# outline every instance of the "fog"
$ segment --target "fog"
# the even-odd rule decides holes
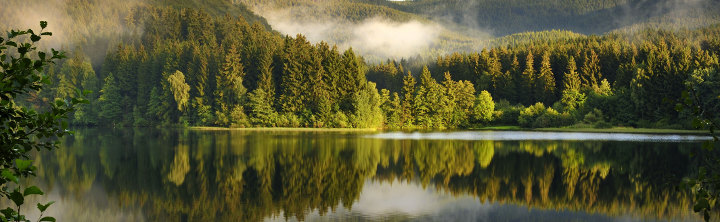
[[[299,18],[288,9],[276,9],[274,10],[262,11],[258,13],[267,19],[268,23],[276,30],[284,34],[292,36],[302,34],[311,42],[316,43],[323,41],[338,45],[340,49],[344,50],[351,47],[361,54],[384,58],[407,58],[429,49],[437,40],[442,29],[438,24],[413,20],[405,22],[398,22],[378,17],[369,18],[359,22],[355,22],[339,19],[321,19]]]
[[[32,29],[36,31],[40,30],[39,21],[48,21],[47,31],[52,32],[53,36],[45,36],[39,43],[39,49],[53,48],[71,51],[79,47],[85,54],[91,58],[94,65],[102,62],[109,46],[118,43],[123,35],[128,35],[139,30],[126,27],[124,19],[131,8],[143,2],[139,0],[89,0],[85,1],[65,0],[4,0],[0,9],[0,29],[6,30],[15,29]]]

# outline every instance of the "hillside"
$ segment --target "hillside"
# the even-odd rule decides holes
[[[590,0],[586,1],[564,0],[547,0],[543,1],[525,0],[483,0],[479,1],[459,0],[419,0],[410,2],[394,2],[399,10],[422,15],[446,22],[459,24],[474,28],[490,30],[498,36],[529,31],[538,31],[552,29],[564,29],[587,34],[599,34],[632,25],[663,20],[668,23],[689,19],[702,20],[706,23],[717,22],[720,14],[720,2],[713,0]],[[370,2],[378,2],[371,0],[366,0]]]
[[[419,58],[426,61],[451,53],[479,51],[485,48],[510,44],[521,44],[540,39],[572,38],[577,36],[613,32],[637,32],[646,29],[671,29],[704,27],[720,22],[720,3],[716,0],[591,0],[587,1],[559,0],[534,1],[530,0],[484,0],[480,1],[458,0],[426,0],[404,1],[368,0],[273,0],[269,1],[249,0],[239,0],[258,14],[264,16],[275,30],[287,35],[303,34],[312,42],[324,41],[337,45],[342,49],[353,47],[370,62],[377,63],[386,59]]]
[[[233,17],[241,17],[250,23],[261,23],[266,29],[270,28],[265,19],[256,15],[241,4],[233,4],[228,0],[154,0],[142,1],[138,0],[118,1],[96,0],[67,0],[55,1],[33,0],[4,0],[0,9],[0,30],[37,28],[37,22],[41,20],[48,21],[51,25],[48,30],[54,33],[53,37],[43,42],[41,47],[46,46],[68,50],[80,49],[92,59],[92,63],[96,68],[102,61],[109,48],[122,42],[131,41],[143,33],[142,27],[130,24],[134,22],[129,17],[137,7],[144,7],[151,6],[155,7],[190,8],[197,8],[213,16],[220,16],[229,15]]]

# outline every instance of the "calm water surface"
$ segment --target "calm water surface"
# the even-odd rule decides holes
[[[214,131],[135,129],[83,129],[64,141],[62,149],[37,155],[35,162],[41,168],[35,183],[42,185],[49,194],[40,198],[57,201],[49,213],[62,221],[331,221],[341,220],[362,221],[623,221],[692,221],[701,219],[691,211],[691,196],[675,186],[697,168],[698,156],[701,142],[709,138],[699,136],[518,132],[387,133],[298,132],[278,131]]]

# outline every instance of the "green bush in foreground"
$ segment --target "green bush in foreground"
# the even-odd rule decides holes
[[[64,58],[64,53],[53,50],[51,56],[42,51],[34,52],[37,48],[33,45],[40,40],[42,36],[52,36],[51,32],[43,32],[48,22],[42,21],[39,35],[30,29],[23,31],[10,30],[6,39],[0,36],[0,195],[10,200],[16,205],[15,209],[8,207],[0,210],[0,221],[29,221],[20,211],[20,206],[25,203],[25,197],[32,195],[43,195],[42,191],[36,186],[23,187],[19,182],[21,178],[35,175],[36,169],[29,158],[32,150],[40,151],[44,149],[49,150],[55,149],[59,143],[57,139],[71,133],[67,128],[68,124],[66,120],[68,114],[75,110],[75,105],[88,102],[80,97],[74,98],[70,101],[56,100],[48,110],[40,112],[17,105],[14,100],[25,95],[39,92],[45,84],[49,83],[48,77],[41,75],[43,68],[56,60]],[[37,203],[37,207],[41,212],[39,221],[55,221],[54,217],[43,217],[43,213],[54,201],[44,204]]]

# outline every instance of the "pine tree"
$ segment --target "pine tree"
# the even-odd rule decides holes
[[[218,116],[217,124],[225,126],[229,125],[233,120],[229,118],[230,114],[236,106],[240,106],[245,96],[246,90],[243,84],[243,79],[245,75],[243,66],[240,60],[240,56],[234,46],[230,46],[229,50],[225,57],[225,61],[222,65],[216,78],[216,85],[217,85],[215,93],[217,107],[216,116]],[[242,109],[241,107],[236,109]]]
[[[561,101],[565,110],[570,111],[574,110],[583,104],[585,100],[585,94],[581,92],[581,81],[579,76],[576,70],[576,64],[573,56],[569,58],[568,64],[567,71],[564,75],[563,83],[564,87],[562,94]]]
[[[432,124],[432,119],[429,115],[429,108],[427,94],[427,89],[422,85],[417,88],[416,93],[413,100],[413,112],[415,121],[415,125],[421,128],[429,128]]]
[[[535,94],[539,99],[539,101],[547,104],[551,104],[555,99],[555,79],[550,64],[550,55],[547,50],[543,55],[541,63],[541,68],[536,79],[535,84]]]
[[[537,95],[532,95],[532,91],[535,80],[535,71],[533,66],[534,64],[534,59],[532,51],[528,51],[528,55],[527,55],[525,68],[522,73],[520,81],[519,80],[520,86],[516,89],[518,90],[519,100],[523,102],[523,104],[531,104],[535,100]]]
[[[308,98],[311,100],[310,105],[310,109],[313,113],[319,117],[321,122],[325,122],[329,119],[332,109],[331,98],[325,78],[327,78],[324,70],[322,66],[322,58],[320,55],[318,50],[314,50],[311,58],[312,62],[311,72],[309,78],[310,89],[311,96]]]
[[[582,84],[583,88],[597,88],[602,78],[602,74],[600,73],[599,60],[597,55],[594,50],[590,50],[590,56],[585,55],[584,63],[581,69],[581,74]]]
[[[355,54],[351,48],[343,52],[342,59],[343,69],[341,69],[340,74],[340,78],[338,81],[338,87],[341,97],[341,101],[340,105],[341,109],[348,112],[351,104],[348,103],[354,94],[364,88],[365,83],[366,85],[365,70],[364,65],[362,61]]]
[[[414,110],[415,88],[416,82],[414,78],[409,71],[403,79],[403,89],[402,87],[403,99],[401,104],[402,112],[401,119],[403,124],[403,128],[408,128],[412,127],[415,120],[415,113],[412,111]]]
[[[276,115],[270,104],[267,100],[268,96],[263,89],[259,88],[249,94],[249,98],[248,105],[250,109],[250,121],[253,125],[258,126],[264,126],[268,127],[274,125],[274,121],[273,119]]]
[[[509,83],[513,83],[510,81],[508,82],[507,79],[510,76],[505,76],[505,73],[502,72],[502,65],[494,49],[490,51],[490,54],[488,68],[488,73],[491,78],[492,86],[491,91],[497,95],[502,94],[505,96],[509,95],[506,92],[510,86]]]
[[[272,53],[268,46],[264,46],[261,51],[259,58],[259,66],[260,74],[257,85],[257,88],[262,89],[267,95],[266,99],[272,107],[275,92],[274,79],[273,81],[272,71],[273,67],[272,66],[273,62]]]
[[[283,57],[282,61],[283,63],[281,85],[280,89],[281,93],[279,102],[280,107],[283,112],[292,113],[297,113],[301,111],[303,104],[305,94],[303,70],[303,66],[302,62],[310,56],[303,56],[304,50],[301,45],[305,43],[300,40],[293,40],[288,37],[285,41],[285,48],[282,57]]]
[[[105,122],[114,125],[122,122],[123,112],[121,103],[122,99],[120,92],[121,91],[113,74],[111,72],[105,79],[105,83],[100,91],[101,95],[98,101],[101,109],[99,113],[99,117]]]

